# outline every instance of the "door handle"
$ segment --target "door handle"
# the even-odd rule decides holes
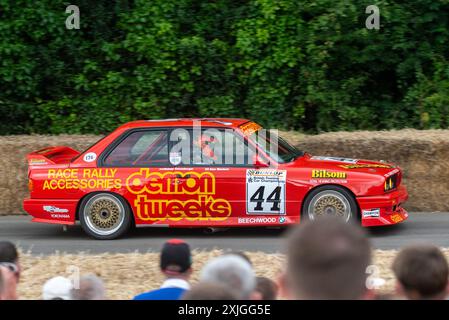
[[[185,174],[187,175],[183,176],[180,174],[176,174],[176,178],[179,179],[187,179],[191,177],[191,175],[189,174]]]

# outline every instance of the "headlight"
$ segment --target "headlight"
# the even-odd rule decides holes
[[[387,178],[386,179],[384,185],[384,191],[387,192],[392,190],[396,188],[397,186],[397,174],[395,174]]]

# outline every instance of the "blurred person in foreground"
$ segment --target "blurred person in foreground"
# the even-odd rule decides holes
[[[287,268],[285,273],[281,278],[280,283],[282,295],[290,299],[366,299],[374,297],[373,291],[367,289],[366,282],[368,275],[366,271],[371,262],[371,247],[368,239],[361,227],[351,223],[346,223],[337,217],[327,216],[311,221],[306,221],[293,229],[288,238],[287,253]]]
[[[397,294],[411,300],[440,300],[447,299],[448,295],[448,280],[449,272],[448,263],[444,255],[438,247],[431,245],[414,245],[402,249],[395,258],[392,268],[397,280],[396,287]]]
[[[230,254],[239,256],[241,257],[249,263],[252,268],[253,266],[253,264],[251,260],[247,254],[245,252],[241,251],[231,251],[228,253],[225,254]]]
[[[104,283],[100,278],[95,275],[91,274],[87,275],[81,277],[79,283],[79,288],[75,288],[75,287],[71,289],[71,300],[106,300],[106,293]]]
[[[249,262],[240,256],[233,254],[225,254],[209,261],[203,268],[200,275],[200,283],[213,283],[220,284],[226,287],[240,300],[255,300],[260,299],[260,295],[255,290],[256,284],[256,280],[254,272]]]
[[[182,300],[237,300],[238,298],[227,286],[217,283],[211,283],[203,282],[195,285],[188,291],[182,296]]]
[[[277,299],[278,291],[278,287],[276,283],[272,280],[268,278],[264,277],[257,277],[256,280],[256,287],[255,291],[259,293],[261,298],[261,300],[275,300]]]
[[[192,258],[190,248],[188,244],[181,240],[173,239],[165,243],[162,249],[160,257],[160,268],[166,279],[159,289],[140,294],[133,298],[136,300],[179,300],[184,293],[190,289],[189,279],[192,273]]]
[[[16,276],[13,271],[11,271],[8,267],[2,266],[0,266],[0,300],[16,300],[18,299],[17,290],[17,283]]]
[[[42,289],[42,296],[43,300],[71,300],[71,291],[73,288],[73,284],[71,280],[65,277],[57,276],[52,278],[45,282]]]
[[[6,294],[11,300],[17,299],[17,288],[20,278],[22,269],[20,264],[18,251],[15,245],[8,241],[0,241],[0,266],[2,269],[4,288],[8,293]]]

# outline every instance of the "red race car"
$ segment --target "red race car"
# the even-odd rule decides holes
[[[405,186],[401,185],[402,172],[400,168],[388,163],[343,158],[316,156],[300,151],[286,142],[273,131],[264,130],[256,123],[243,119],[216,119],[178,119],[138,121],[125,124],[81,153],[70,148],[61,146],[51,147],[27,155],[30,198],[24,200],[24,208],[37,222],[72,225],[78,220],[85,232],[98,239],[113,239],[122,235],[133,225],[145,225],[159,227],[199,227],[280,226],[297,223],[302,219],[315,219],[327,215],[337,215],[346,221],[357,220],[364,226],[392,225],[404,220],[409,216],[402,206],[408,196]]]

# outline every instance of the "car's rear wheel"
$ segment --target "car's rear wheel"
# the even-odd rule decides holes
[[[338,216],[346,222],[351,222],[358,216],[358,209],[357,204],[352,194],[344,188],[337,186],[323,186],[315,189],[309,194],[305,200],[303,208],[303,217],[310,220],[314,220],[326,216]]]
[[[97,239],[105,240],[116,239],[128,231],[132,222],[131,212],[128,205],[120,196],[108,193],[96,193],[86,197],[80,205],[79,214],[80,223],[84,231],[91,236]]]

